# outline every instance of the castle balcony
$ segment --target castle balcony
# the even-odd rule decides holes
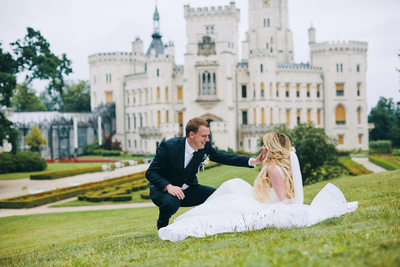
[[[141,137],[142,138],[161,137],[161,131],[159,127],[143,127],[139,128],[139,134]]]
[[[240,134],[245,135],[263,135],[268,131],[269,131],[273,130],[274,126],[272,125],[261,125],[250,124],[246,125],[241,125],[240,128]]]

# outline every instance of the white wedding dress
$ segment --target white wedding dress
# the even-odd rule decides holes
[[[302,180],[297,155],[291,151],[291,165],[294,182],[295,199],[291,199],[291,203],[287,204],[280,202],[273,188],[271,188],[269,200],[267,203],[261,203],[256,200],[253,195],[253,188],[250,184],[239,178],[232,179],[225,182],[202,204],[176,218],[174,223],[158,230],[159,237],[163,240],[177,241],[182,240],[189,236],[198,237],[203,237],[217,234],[219,233],[238,232],[261,229],[269,227],[304,227],[312,225],[329,218],[341,216],[346,213],[352,212],[358,208],[358,202],[347,202],[339,188],[329,183],[319,192],[310,205],[303,205],[303,193]],[[278,168],[283,176],[282,169]]]

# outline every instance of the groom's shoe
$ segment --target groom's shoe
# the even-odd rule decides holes
[[[158,231],[161,227],[162,228],[168,225],[169,221],[170,220],[163,221],[165,220],[157,220],[157,225]]]

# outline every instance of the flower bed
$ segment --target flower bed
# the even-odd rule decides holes
[[[40,193],[20,196],[7,199],[0,200],[0,208],[11,208],[15,209],[20,208],[30,208],[50,203],[84,194],[87,192],[92,191],[98,190],[114,185],[116,185],[134,181],[143,181],[145,172],[141,172],[133,174],[110,179],[103,181],[93,182],[76,186],[68,187],[60,189],[53,190]]]
[[[86,158],[82,159],[74,158],[60,158],[58,161],[58,162],[63,163],[63,162],[68,163],[88,163],[105,162],[114,162],[119,161],[114,159],[95,158]]]

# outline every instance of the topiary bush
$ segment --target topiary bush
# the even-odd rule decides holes
[[[377,141],[373,141],[369,142],[369,152],[370,154],[379,153],[392,153],[392,141],[390,140],[379,140]]]
[[[8,152],[0,153],[0,173],[24,172],[35,171],[41,171],[46,169],[47,165],[46,161],[36,154],[31,152],[20,152],[13,154]]]
[[[25,172],[32,171],[41,171],[46,169],[47,165],[46,160],[42,158],[37,154],[30,152],[20,152],[16,154],[16,169],[19,171],[27,171]]]

